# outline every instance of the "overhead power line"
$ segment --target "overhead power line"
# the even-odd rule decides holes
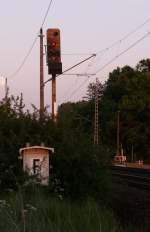
[[[88,56],[92,55],[92,53],[62,53],[63,56]]]
[[[149,18],[146,20],[141,24],[131,31],[124,36],[120,39],[114,42],[107,47],[103,49],[101,49],[101,50],[97,52],[97,54],[102,53],[109,50],[114,47],[120,43],[121,43],[135,33],[148,23],[150,22],[150,18]]]
[[[50,9],[52,5],[53,0],[50,0],[47,10],[43,19],[43,21],[40,28],[42,28],[44,25],[47,17]]]
[[[118,54],[114,57],[108,62],[105,64],[95,72],[96,74],[101,71],[110,64],[124,54],[132,48],[134,47],[149,36],[150,34],[150,32],[147,33],[135,42],[132,44],[127,48]]]
[[[96,56],[96,54],[92,54],[91,56],[87,58],[72,66],[64,71],[60,74],[57,75],[57,77],[62,75],[67,72],[80,65],[90,59]],[[49,78],[48,80],[44,82],[44,85],[48,82],[52,80],[52,78]]]
[[[67,100],[66,95],[69,95],[69,92],[71,92],[70,97],[71,97],[81,88],[83,84],[86,84],[84,83],[88,81],[91,76],[95,76],[95,74],[93,73],[89,74],[85,73],[86,74],[74,74],[78,76],[76,77],[82,77],[80,76],[84,77],[88,77],[85,82],[85,79],[78,87],[76,87],[78,88],[73,91],[69,91],[73,89],[72,88],[68,90],[67,91],[63,96],[62,99],[64,99],[65,102],[66,98]],[[68,74],[63,74],[66,75]]]
[[[118,40],[110,45],[110,46],[103,49],[97,52],[97,56],[100,53],[107,51],[115,46],[119,43],[123,41],[136,32],[149,22],[150,22],[150,18],[149,18],[133,30],[125,35],[124,37],[119,40]],[[30,47],[27,53],[21,63],[18,67],[15,72],[14,72],[9,76],[7,77],[10,78],[11,78],[17,75],[20,71],[26,62],[34,47],[36,43],[37,39],[38,38],[40,29],[39,29],[34,40],[33,41],[33,42]],[[54,0],[50,0],[48,7],[45,14],[41,25],[40,27],[41,29],[44,25],[50,9],[53,1]],[[74,54],[64,54],[67,55],[76,55]]]
[[[89,81],[89,78],[88,78],[85,80],[73,91],[72,92],[70,95],[70,97],[69,97],[63,101],[67,101],[66,100],[73,97],[85,84]]]
[[[109,46],[102,49],[96,53],[97,55],[104,52],[109,50],[114,47],[120,43],[121,43],[125,40],[129,38],[129,37],[135,33],[143,27],[148,23],[150,22],[150,18],[148,18],[148,19],[143,22],[143,23],[139,25],[134,29],[129,32],[121,38],[118,40],[109,45]],[[91,55],[87,53],[88,54],[84,53],[65,53],[61,55],[69,55],[67,56],[71,55],[69,56],[78,55]]]
[[[150,18],[147,19],[141,24],[136,27],[136,28],[129,32],[120,39],[115,42],[114,42],[109,46],[97,52],[96,53],[95,51],[97,58],[99,54],[102,54],[108,51],[113,48],[117,45],[122,43],[123,41],[127,39],[132,35],[142,28],[143,27],[148,23],[150,22]],[[73,53],[71,54],[64,54],[67,55],[78,55]],[[115,58],[116,60],[116,55]]]
[[[104,48],[97,52],[95,52],[97,55],[104,52],[109,50],[114,47],[120,43],[121,43],[125,40],[129,38],[129,37],[135,33],[143,27],[148,23],[150,22],[150,18],[149,18],[147,19],[143,22],[143,23],[139,25],[134,29],[129,32],[123,36],[123,37],[109,45],[109,46]],[[85,55],[91,55],[91,53],[64,53],[61,55],[72,56],[76,56],[80,55],[78,56]]]
[[[127,52],[132,48],[134,47],[143,40],[147,38],[150,34],[150,32],[147,33],[139,39],[132,44],[127,48],[121,52],[117,55],[104,65],[95,72],[95,74],[99,73],[101,71],[114,61],[121,56]],[[78,88],[74,90],[71,94],[69,98],[71,98],[76,93],[87,83],[89,79],[84,80],[81,84],[81,85],[78,86]]]
[[[11,78],[17,75],[24,65],[28,58],[31,53],[32,49],[33,49],[35,44],[36,44],[37,38],[37,36],[36,36],[33,42],[26,55],[23,60],[14,73],[13,73],[9,76],[7,77],[10,78]]]
[[[76,76],[81,77],[90,76],[94,76],[96,74],[94,73],[71,73],[67,74],[69,73],[65,73],[62,75],[71,76]]]
[[[10,78],[11,78],[17,75],[22,68],[26,62],[34,47],[37,41],[40,31],[40,29],[39,29],[33,41],[33,42],[30,47],[27,53],[21,63],[18,67],[15,72],[14,72],[9,76],[7,77]],[[48,7],[45,14],[41,25],[40,27],[41,29],[44,25],[49,12],[50,8],[52,4],[53,0],[50,0]]]
[[[100,53],[102,55],[103,55],[111,49],[118,45],[122,45],[120,44],[127,39],[142,28],[143,27],[150,22],[150,18],[146,19],[143,23],[139,25],[135,28],[123,36],[123,37],[109,45],[109,46],[104,48],[97,52],[95,50],[95,52],[97,56],[97,58],[93,64],[94,66],[94,64],[99,62],[97,61],[102,59],[101,57],[99,58]]]

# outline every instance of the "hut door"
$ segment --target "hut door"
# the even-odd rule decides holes
[[[33,159],[33,173],[35,174],[39,174],[40,172],[40,159]]]

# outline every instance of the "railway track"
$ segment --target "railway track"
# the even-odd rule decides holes
[[[112,176],[114,181],[124,184],[128,185],[130,187],[135,187],[139,189],[146,190],[150,191],[150,170],[140,168],[133,168],[117,166],[114,166],[111,168],[112,172]]]
[[[136,229],[137,232],[149,232],[150,230],[150,200],[149,196],[150,190],[150,170],[146,169],[138,168],[132,168],[126,167],[112,166],[111,170],[112,172],[112,202],[111,200],[112,207],[124,225],[128,224],[135,225]]]

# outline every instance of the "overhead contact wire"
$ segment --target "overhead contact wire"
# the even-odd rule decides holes
[[[113,43],[109,46],[97,52],[97,54],[102,53],[109,50],[114,47],[118,44],[121,43],[135,33],[149,22],[150,22],[150,18],[148,18],[148,19],[144,21],[145,22],[141,24],[134,29],[130,32],[128,33],[120,39]]]
[[[132,44],[127,48],[114,57],[108,62],[100,68],[95,72],[96,74],[101,71],[110,64],[124,54],[132,48],[136,46],[136,45],[142,41],[150,35],[150,32],[147,33],[135,42]]]
[[[121,56],[127,52],[138,44],[145,39],[150,35],[150,32],[147,33],[139,39],[132,44],[127,48],[121,52],[113,58],[99,69],[95,72],[95,74],[99,73],[101,71],[114,61]],[[86,79],[85,81],[81,83],[81,84],[77,89],[73,91],[69,98],[71,98],[77,91],[81,89],[81,87],[85,85],[89,79]]]

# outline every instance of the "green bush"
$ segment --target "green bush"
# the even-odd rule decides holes
[[[69,141],[64,142],[61,147],[61,151],[60,149],[57,150],[53,159],[53,174],[51,175],[50,186],[55,191],[66,196],[71,198],[78,199],[86,198],[90,197],[104,201],[108,200],[110,187],[110,182],[109,168],[108,170],[109,164],[109,156],[110,158],[109,152],[101,146],[94,148],[92,144],[88,140],[81,138],[77,137],[72,139],[70,135]]]

